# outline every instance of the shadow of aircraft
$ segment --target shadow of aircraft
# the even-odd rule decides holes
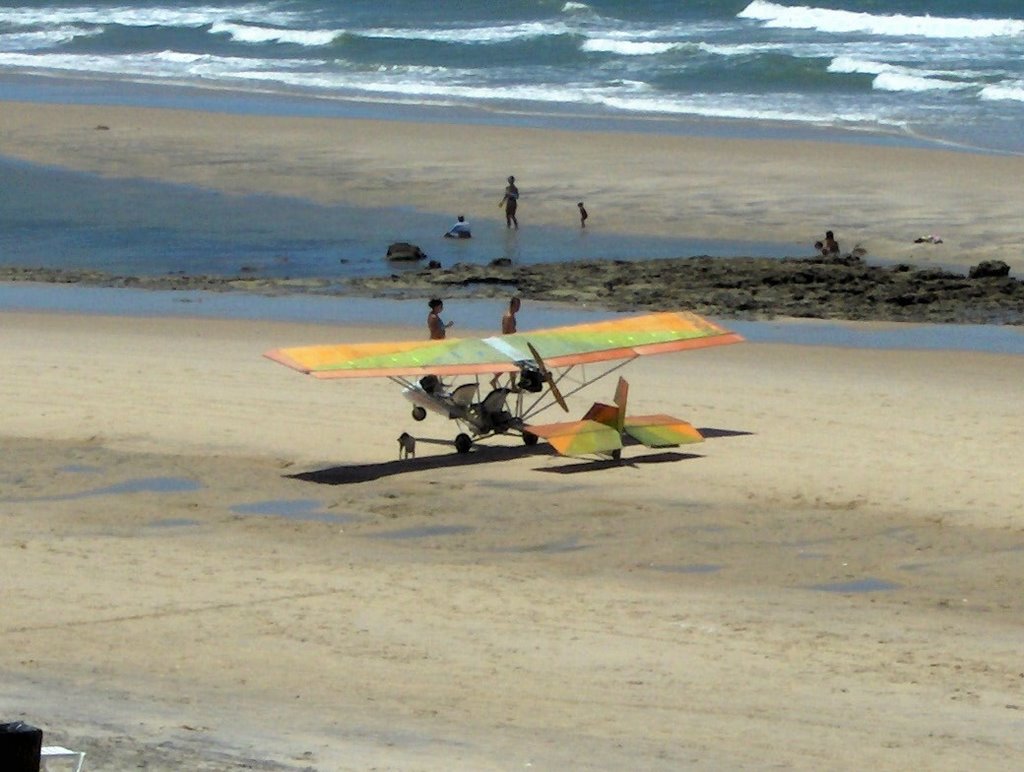
[[[722,429],[707,427],[699,427],[698,430],[705,439],[711,439],[731,437],[742,436],[751,436],[755,434],[754,432],[739,430]]]
[[[343,485],[367,482],[395,475],[421,471],[470,466],[504,461],[531,456],[554,456],[553,448],[545,444],[533,446],[495,446],[482,444],[477,446],[468,454],[453,453],[444,455],[377,463],[339,466],[290,475],[285,477],[326,485]],[[417,439],[417,442],[428,442],[451,445],[452,443]]]
[[[552,456],[557,455],[550,445],[543,443],[535,446],[504,446],[479,444],[468,454],[451,454],[368,464],[338,466],[290,475],[285,477],[325,485],[345,485],[367,482],[396,475],[421,471],[470,466],[533,456]],[[540,468],[536,471],[560,474],[574,474],[624,466],[674,462],[703,457],[698,454],[669,452],[637,456],[625,460],[597,459],[587,461],[574,461],[556,467]],[[707,439],[751,435],[753,432],[711,428],[699,428],[700,433]],[[450,441],[416,437],[417,443],[427,444],[452,445]],[[639,444],[628,437],[624,443],[626,447]]]
[[[702,458],[699,454],[672,452],[657,453],[632,457],[625,459],[596,459],[588,461],[579,461],[558,466],[536,469],[540,471],[565,475],[598,471],[610,468],[625,467],[637,467],[641,465],[667,463]]]

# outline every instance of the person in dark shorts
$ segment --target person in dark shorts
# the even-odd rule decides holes
[[[503,197],[498,205],[504,207],[506,219],[506,227],[519,229],[516,215],[519,192],[515,182],[515,176],[510,176],[507,178],[508,184],[505,189]]]

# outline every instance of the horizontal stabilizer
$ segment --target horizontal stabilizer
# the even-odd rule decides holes
[[[624,428],[625,433],[647,446],[653,448],[668,447],[699,442],[703,442],[703,437],[697,429],[686,422],[664,414],[643,416],[630,416],[625,419]]]
[[[621,435],[615,429],[598,422],[590,420],[526,426],[525,431],[547,440],[558,453],[569,456],[583,456],[597,454],[607,454],[622,448]]]

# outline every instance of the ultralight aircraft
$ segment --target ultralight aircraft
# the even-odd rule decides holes
[[[629,416],[626,412],[628,384],[620,377],[613,405],[595,403],[580,421],[543,424],[533,422],[536,415],[556,405],[568,413],[567,398],[623,367],[637,357],[736,343],[743,337],[689,312],[666,312],[482,338],[449,338],[440,340],[322,345],[278,349],[265,353],[268,358],[320,379],[385,377],[401,385],[404,397],[413,404],[412,417],[421,422],[429,410],[455,422],[462,429],[453,442],[458,453],[469,453],[473,442],[504,434],[519,435],[528,446],[544,437],[559,454],[574,456],[604,454],[619,458],[624,434],[650,447],[669,447],[703,440],[699,431],[688,423],[666,415]]]

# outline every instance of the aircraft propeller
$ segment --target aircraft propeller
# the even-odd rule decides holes
[[[533,345],[527,341],[527,346],[534,360],[538,366],[539,371],[544,381],[547,383],[551,393],[556,402],[565,412],[569,412],[569,408],[563,396],[557,386],[552,373],[548,369],[539,353]]]

